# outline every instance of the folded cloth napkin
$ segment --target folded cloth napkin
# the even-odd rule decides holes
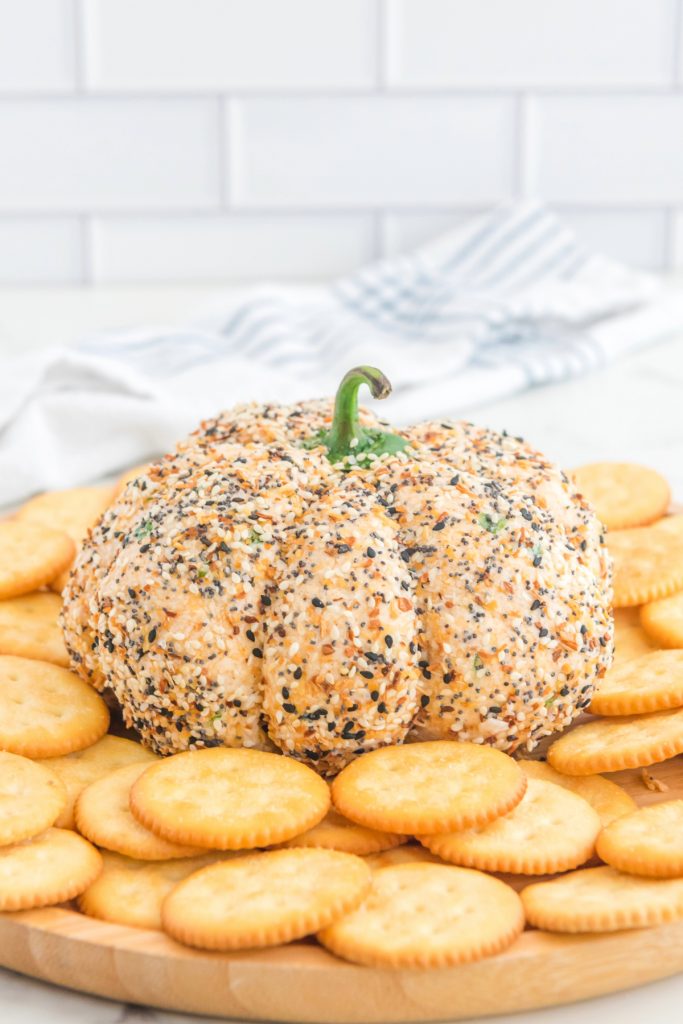
[[[290,401],[332,393],[344,372],[356,363],[376,364],[391,378],[395,391],[380,412],[395,422],[457,413],[523,389],[581,374],[635,347],[660,338],[683,327],[683,300],[664,297],[658,279],[587,251],[564,223],[538,203],[524,202],[496,209],[406,256],[383,261],[327,286],[309,289],[263,286],[220,300],[188,326],[97,334],[72,348],[47,350],[0,362],[0,505],[19,501],[39,490],[73,485],[104,476],[168,449],[203,418],[238,402],[254,400]]]

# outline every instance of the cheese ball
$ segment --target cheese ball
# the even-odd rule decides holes
[[[380,372],[361,366],[345,376],[334,406],[330,401],[244,406],[216,417],[129,483],[85,541],[66,588],[62,625],[73,668],[96,687],[112,690],[127,722],[153,750],[163,754],[209,746],[247,746],[280,750],[331,777],[357,755],[383,745],[429,737],[486,743],[504,751],[531,750],[542,737],[563,729],[583,710],[612,660],[611,573],[601,525],[560,470],[521,440],[459,422],[427,423],[393,434],[374,415],[356,407],[359,383],[369,383],[378,398],[387,392]]]

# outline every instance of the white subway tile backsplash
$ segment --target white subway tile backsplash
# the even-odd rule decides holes
[[[578,239],[590,249],[632,265],[648,269],[661,270],[665,264],[667,229],[666,210],[630,210],[578,209],[567,207],[556,211],[563,221],[576,231]],[[391,212],[384,215],[382,226],[383,253],[389,256],[412,250],[419,246],[460,227],[477,214],[476,209],[428,213],[406,212]]]
[[[532,187],[547,199],[564,203],[622,205],[643,203],[661,205],[683,201],[683,95],[653,95],[542,97],[535,101],[535,148],[536,166]]]
[[[683,270],[683,210],[678,210],[672,215],[671,236],[671,264],[673,269]]]
[[[683,263],[683,0],[66,0],[0,0],[0,283],[244,281],[334,277],[370,260],[411,250],[504,199],[536,195],[554,205],[590,247],[635,265],[657,269]]]
[[[215,102],[207,99],[149,100],[75,99],[61,100],[0,101],[0,137],[3,141],[3,156],[0,162],[0,210],[52,210],[202,208],[217,204],[219,194],[218,115]]]
[[[635,86],[660,86],[672,83],[674,63],[675,0],[483,0],[388,0],[389,24],[388,43],[389,83],[399,87]]]
[[[86,0],[86,28],[87,82],[95,88],[133,90],[144,89],[173,90],[356,88],[371,87],[375,81],[376,23],[375,0],[178,0]]]
[[[558,211],[563,220],[574,228],[580,241],[589,248],[630,265],[652,270],[661,270],[665,266],[667,238],[667,216],[665,210],[641,210],[613,209],[581,210],[565,208]]]
[[[96,219],[93,228],[94,279],[97,283],[228,281],[248,281],[266,278],[285,280],[327,278],[349,271],[372,258],[374,233],[371,216],[353,215],[239,215],[132,218],[105,217]]]
[[[482,203],[510,195],[514,185],[514,107],[512,99],[472,97],[389,98],[359,97],[300,99],[250,99],[235,101],[231,123],[233,199],[237,206],[325,206],[354,207],[415,204],[443,206],[462,199]]]
[[[385,213],[382,218],[381,231],[382,253],[386,256],[392,256],[413,250],[417,247],[461,226],[476,214],[477,210],[467,211],[446,211],[421,212],[403,211]]]
[[[72,89],[75,83],[74,0],[0,0],[0,91],[14,92],[61,91]]]
[[[55,217],[0,217],[0,281],[4,284],[78,284],[82,279],[81,227],[77,218]]]

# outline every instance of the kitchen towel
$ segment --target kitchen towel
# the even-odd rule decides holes
[[[538,202],[521,202],[494,210],[406,256],[382,261],[323,288],[263,286],[217,301],[187,326],[104,333],[85,339],[72,348],[47,350],[0,362],[0,505],[17,502],[40,490],[74,485],[102,477],[168,449],[203,418],[238,402],[253,400],[291,401],[332,393],[345,370],[358,363],[378,365],[390,378],[395,389],[380,414],[395,421],[461,414],[479,404],[529,387],[562,380],[590,370],[634,348],[683,328],[683,299],[666,297],[658,280],[586,249],[568,226]]]

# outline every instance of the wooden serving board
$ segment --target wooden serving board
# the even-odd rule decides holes
[[[526,1010],[579,1000],[629,988],[683,971],[683,921],[654,928],[590,936],[566,936],[527,930],[505,953],[469,965],[439,970],[379,970],[352,965],[337,959],[313,943],[298,943],[272,950],[234,954],[208,953],[184,948],[163,934],[99,922],[66,908],[51,908],[0,915],[0,965],[45,981],[107,998],[177,1011],[240,1019],[328,1024],[453,1020]],[[611,775],[628,790],[640,805],[683,796],[683,757],[653,767],[650,772],[670,788],[663,793],[647,790],[638,769]],[[529,880],[509,879],[514,884],[528,884]]]

